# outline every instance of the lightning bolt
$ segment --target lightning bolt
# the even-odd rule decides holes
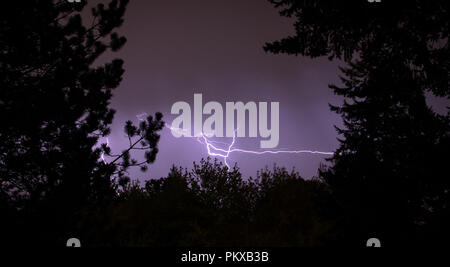
[[[226,166],[230,169],[230,167],[227,160],[228,160],[232,153],[243,153],[256,155],[273,154],[306,154],[329,155],[333,155],[333,152],[327,152],[312,150],[265,150],[259,151],[243,149],[235,147],[236,141],[236,131],[235,129],[231,143],[220,142],[211,140],[209,139],[214,135],[202,132],[189,138],[196,138],[197,141],[206,148],[208,155],[217,158],[221,158]],[[172,131],[180,133],[189,136],[191,132],[188,132],[184,129],[173,127],[167,124],[165,127]],[[146,112],[139,114],[135,117],[140,121],[144,121],[148,115]],[[105,164],[104,152],[102,152],[101,158]],[[109,146],[109,140],[110,139],[106,138],[106,145]]]
[[[107,164],[107,163],[104,157],[105,153],[103,150],[101,154],[101,158],[103,162],[103,163]],[[108,137],[104,138],[106,139],[106,146],[109,147],[109,139]]]
[[[236,131],[235,129],[232,141],[230,144],[219,142],[212,141],[206,136],[212,136],[212,134],[208,135],[209,134],[200,133],[193,136],[198,136],[191,138],[196,138],[198,142],[205,146],[209,156],[221,158],[223,159],[225,165],[230,169],[230,167],[227,161],[231,154],[236,152],[239,153],[243,153],[259,155],[268,154],[310,154],[329,155],[333,155],[333,152],[326,152],[311,150],[267,150],[259,151],[247,150],[238,148],[234,148],[236,140]],[[180,128],[176,128],[166,124],[166,128],[179,133],[187,133],[186,130]],[[225,144],[227,148],[226,149],[222,148],[216,146],[217,143]]]

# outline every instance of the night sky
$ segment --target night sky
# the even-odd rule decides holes
[[[277,10],[265,0],[231,1],[227,0],[159,1],[130,1],[120,33],[127,37],[128,43],[114,57],[124,58],[126,71],[121,86],[115,90],[112,107],[117,110],[109,140],[114,153],[124,149],[128,142],[122,129],[126,120],[138,121],[135,115],[143,113],[153,114],[158,111],[163,112],[166,123],[171,123],[176,116],[170,114],[171,105],[178,101],[187,101],[193,109],[193,93],[203,93],[203,102],[218,101],[225,107],[225,101],[256,101],[280,101],[280,141],[277,149],[290,150],[306,149],[324,151],[334,151],[338,145],[336,132],[333,125],[341,125],[341,118],[329,110],[328,103],[337,104],[343,102],[327,86],[332,83],[338,83],[338,62],[331,62],[324,58],[313,59],[284,55],[273,55],[263,51],[264,43],[282,38],[292,33],[292,21],[279,16]],[[207,156],[206,148],[192,138],[174,138],[166,128],[161,134],[157,159],[145,174],[137,170],[130,172],[132,178],[141,180],[166,176],[172,164],[192,169],[192,162]],[[231,164],[237,162],[244,176],[255,175],[259,169],[276,164],[290,169],[294,167],[306,178],[316,175],[320,162],[325,163],[326,156],[305,154],[254,155],[235,153],[228,158]],[[260,138],[238,138],[236,147],[259,151]],[[219,141],[231,142],[225,138]]]

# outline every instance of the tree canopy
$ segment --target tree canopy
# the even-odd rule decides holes
[[[0,190],[1,208],[4,215],[2,234],[13,243],[21,243],[21,237],[31,240],[62,243],[75,227],[78,222],[77,214],[82,207],[96,205],[114,197],[117,185],[114,177],[122,179],[127,168],[138,164],[142,167],[153,162],[157,152],[158,132],[163,126],[162,115],[150,116],[137,127],[127,122],[127,133],[130,139],[137,136],[140,148],[146,150],[147,158],[143,163],[138,163],[129,157],[128,151],[137,147],[135,143],[107,164],[100,159],[100,154],[111,151],[106,145],[98,146],[100,138],[108,135],[115,111],[109,107],[113,91],[121,82],[124,71],[122,59],[114,59],[104,64],[98,64],[96,60],[107,51],[116,52],[126,43],[126,38],[118,34],[116,30],[121,25],[128,0],[112,0],[107,5],[99,4],[86,12],[86,1],[71,3],[67,1],[49,1],[5,2],[0,12],[0,171],[1,186]]]
[[[449,116],[436,114],[427,104],[425,95],[427,91],[449,98],[449,49],[448,45],[449,1],[383,1],[379,4],[366,1],[306,1],[281,0],[272,2],[280,11],[281,16],[295,17],[295,34],[265,45],[265,50],[275,53],[283,53],[313,57],[325,56],[343,61],[347,66],[342,67],[342,86],[330,85],[336,94],[345,97],[343,105],[330,108],[342,116],[345,125],[342,129],[338,128],[340,146],[330,160],[331,166],[321,168],[320,176],[330,187],[340,204],[343,229],[343,241],[352,244],[361,244],[371,236],[376,236],[391,244],[404,244],[413,241],[421,242],[425,238],[444,241],[448,230],[435,222],[448,222],[449,183],[446,163],[449,157],[445,152],[449,150]],[[441,236],[430,234],[430,229]]]

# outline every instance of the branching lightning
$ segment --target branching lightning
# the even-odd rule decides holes
[[[266,154],[300,154],[304,153],[308,154],[333,155],[333,152],[326,152],[310,150],[267,150],[259,151],[247,150],[234,147],[236,142],[236,131],[235,129],[232,141],[230,144],[219,142],[212,141],[206,136],[213,136],[202,133],[198,133],[197,135],[194,135],[198,142],[205,146],[207,151],[208,155],[215,157],[222,158],[226,166],[230,168],[227,160],[232,153],[243,153],[259,155]],[[187,133],[184,129],[177,128],[167,125],[165,126],[172,131],[180,133]],[[227,148],[226,149],[222,148],[216,146],[217,143],[225,144]]]
[[[201,144],[205,147],[208,154],[210,156],[223,159],[225,165],[229,168],[228,160],[232,153],[243,153],[256,155],[271,154],[306,154],[329,155],[333,155],[333,152],[327,152],[311,150],[265,150],[259,151],[243,149],[235,147],[236,143],[236,131],[235,129],[231,143],[220,142],[211,140],[209,139],[214,135],[206,133],[199,133],[190,138],[194,138]],[[173,127],[169,125],[165,125],[169,130],[183,134],[186,136],[190,136],[190,131],[189,133],[184,129]],[[143,113],[136,116],[139,121],[143,121],[148,115],[147,113]],[[104,157],[105,153],[103,151],[101,154],[101,158],[105,164],[106,162]],[[110,139],[106,138],[106,144],[109,148],[109,140]]]
[[[104,157],[105,153],[103,150],[101,154],[101,158],[103,162],[103,163],[107,164],[107,163]],[[110,138],[106,137],[106,146],[109,147],[109,139]]]

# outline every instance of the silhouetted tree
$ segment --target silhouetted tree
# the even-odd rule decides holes
[[[284,169],[275,167],[273,171],[266,169],[259,172],[256,178],[244,179],[236,166],[230,169],[216,160],[206,159],[198,164],[194,163],[194,168],[189,170],[173,167],[168,176],[160,179],[148,180],[143,188],[136,182],[128,183],[123,189],[113,205],[109,206],[106,215],[91,216],[90,227],[85,228],[86,244],[92,246],[107,245],[134,246],[306,246],[326,245],[334,241],[334,218],[329,216],[324,207],[334,209],[331,197],[324,184],[317,180],[304,180],[295,172],[288,172]]]
[[[450,186],[446,165],[449,159],[446,153],[449,149],[449,115],[443,116],[434,113],[425,103],[425,92],[430,91],[435,95],[449,97],[449,63],[450,51],[448,46],[449,14],[449,1],[383,1],[379,4],[366,1],[304,1],[283,0],[270,2],[281,9],[280,15],[296,18],[294,35],[266,45],[265,50],[276,53],[284,53],[314,57],[326,56],[343,60],[349,65],[343,69],[343,87],[331,86],[335,93],[346,98],[343,105],[331,108],[343,116],[345,128],[336,130],[341,134],[340,147],[331,159],[332,167],[321,169],[321,176],[330,186],[341,208],[343,231],[342,240],[354,245],[364,245],[367,239],[374,236],[383,240],[384,244],[419,245],[421,241],[444,240],[449,231],[442,225],[449,222],[449,192]],[[432,234],[430,229],[441,234]]]
[[[369,236],[377,236],[387,242],[418,242],[418,229],[429,223],[429,216],[447,205],[449,184],[445,161],[449,159],[444,152],[449,150],[448,143],[449,123],[447,119],[434,113],[426,104],[423,90],[415,82],[410,69],[401,65],[397,56],[385,57],[377,56],[372,58],[365,57],[343,70],[347,77],[343,79],[344,87],[333,86],[336,93],[347,97],[343,106],[331,108],[343,116],[345,128],[337,130],[343,137],[341,143],[332,160],[334,166],[323,171],[322,176],[333,188],[341,202],[348,221],[347,237],[354,237],[349,241],[362,243]],[[436,198],[443,202],[437,206]]]
[[[91,17],[84,9],[86,1],[80,3],[65,1],[38,0],[24,3],[13,1],[4,2],[0,11],[0,193],[2,220],[1,232],[3,244],[30,244],[34,241],[40,244],[62,244],[71,236],[79,237],[77,232],[83,212],[96,213],[82,209],[88,206],[99,210],[115,196],[116,184],[111,179],[115,173],[120,179],[128,167],[134,165],[143,166],[153,161],[157,152],[157,144],[159,137],[155,132],[162,128],[161,114],[157,114],[154,120],[151,116],[137,128],[130,123],[127,124],[127,132],[130,138],[136,137],[141,149],[146,150],[147,158],[143,164],[130,159],[128,151],[137,148],[136,143],[108,163],[99,159],[101,153],[109,153],[107,145],[96,147],[100,137],[108,136],[114,112],[109,106],[113,88],[118,86],[124,73],[122,60],[116,59],[102,65],[95,63],[98,58],[107,51],[118,51],[127,40],[114,30],[122,24],[127,0],[113,0],[107,5],[99,4],[91,10]],[[82,17],[91,19],[83,22]]]
[[[148,169],[148,165],[154,162],[159,151],[157,145],[160,138],[159,131],[163,129],[164,123],[162,120],[163,115],[159,112],[157,112],[154,119],[151,115],[147,116],[146,120],[141,120],[138,126],[135,126],[130,120],[125,123],[124,130],[129,142],[129,146],[119,154],[114,155],[107,143],[102,144],[101,148],[103,152],[103,160],[106,165],[114,167],[115,171],[113,175],[114,180],[119,184],[117,185],[124,187],[132,180],[127,175],[127,170],[131,167],[140,167],[141,172],[146,172]],[[132,151],[144,151],[144,160],[139,161],[131,156]],[[109,161],[104,160],[106,155],[109,159]]]
[[[406,0],[373,2],[356,0],[343,1],[299,0],[269,0],[276,8],[280,8],[280,15],[295,18],[295,34],[277,41],[265,45],[264,49],[273,53],[284,53],[314,57],[327,56],[331,59],[338,59],[349,62],[356,56],[370,51],[374,53],[396,55],[402,59],[402,63],[408,66],[415,75],[415,82],[423,89],[429,90],[440,96],[448,96],[450,92],[448,81],[449,77],[449,61],[450,55],[448,46],[449,26],[449,14],[450,4],[444,0],[431,1],[421,0],[410,1]]]
[[[336,206],[324,183],[316,179],[308,180],[303,179],[298,173],[294,171],[288,172],[286,169],[275,166],[272,171],[266,168],[258,174],[254,182],[257,190],[256,204],[251,227],[252,244],[263,246],[304,247],[314,247],[334,244],[336,238],[335,233],[335,215],[331,212]]]

